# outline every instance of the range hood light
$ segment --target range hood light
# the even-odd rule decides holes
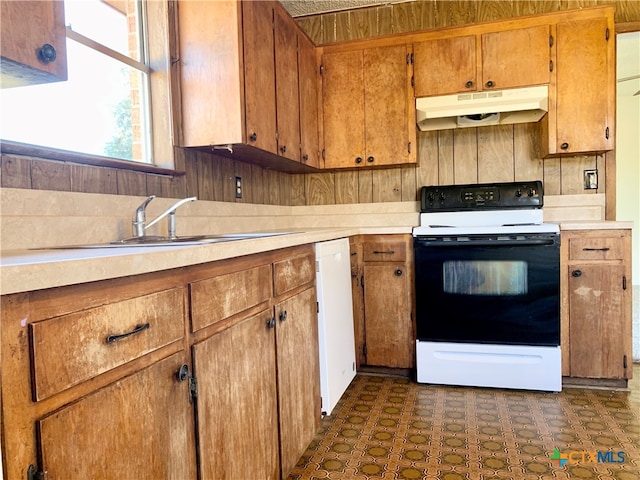
[[[501,124],[530,123],[539,121],[548,111],[548,85],[498,91],[479,92],[433,97],[416,98],[416,112],[417,126],[421,131],[438,130]]]

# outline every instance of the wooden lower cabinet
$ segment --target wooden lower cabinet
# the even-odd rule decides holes
[[[1,387],[3,472],[5,480],[48,478],[68,480],[92,478],[109,479],[284,479],[317,433],[321,418],[314,246],[307,245],[169,271],[1,297]]]
[[[361,363],[368,366],[396,368],[413,368],[415,364],[415,330],[413,318],[413,253],[410,235],[367,235],[362,237],[362,257],[361,267],[352,263],[352,273],[362,272],[362,276],[353,283],[354,306],[362,305],[354,315],[356,326],[356,351]]]
[[[193,346],[194,372],[198,380],[197,414],[200,473],[202,479],[279,479],[279,473],[275,349],[274,332],[269,323],[273,317],[271,310],[266,310],[202,341]]]
[[[192,444],[192,415],[187,386],[178,381],[175,374],[186,361],[184,352],[179,352],[81,399],[36,421],[38,446],[41,456],[41,467],[48,479],[86,479],[90,478],[117,479],[129,478],[134,471],[135,478],[154,480],[162,478],[195,478],[195,465]]]
[[[563,375],[569,377],[610,380],[632,378],[631,327],[631,230],[609,230],[579,231],[562,231],[561,281],[562,309],[561,313],[562,331]]]

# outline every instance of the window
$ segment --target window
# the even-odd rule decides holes
[[[152,120],[154,108],[170,115],[171,108],[154,106],[151,101],[169,105],[169,55],[167,2],[131,0],[65,0],[65,21],[67,28],[68,81],[1,90],[1,99],[4,112],[1,127],[3,139],[52,148],[172,168],[170,119],[159,118],[156,126]],[[152,44],[148,41],[150,24],[154,40]]]

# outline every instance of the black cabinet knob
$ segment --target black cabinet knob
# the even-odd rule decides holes
[[[375,160],[373,156],[369,156],[367,159],[367,162],[371,163],[375,162],[373,161]]]
[[[176,373],[176,377],[178,381],[182,382],[188,379],[189,375],[189,370],[188,365],[184,364],[183,364]]]
[[[358,164],[362,163],[363,160],[362,157],[358,157],[355,159],[355,163]]]
[[[279,320],[282,322],[286,320],[288,315],[286,310],[279,314]]]
[[[41,61],[45,63],[49,63],[55,60],[57,55],[55,47],[49,44],[44,44],[38,51],[38,56]]]
[[[487,83],[486,81],[486,87],[489,88],[493,88],[495,85],[496,84],[492,81],[488,81]]]
[[[571,271],[573,272],[571,273],[573,277],[577,277],[576,278],[581,276],[582,274],[581,270],[573,270],[575,271]]]
[[[286,153],[286,145],[283,145],[280,149],[280,150],[282,154]]]
[[[307,162],[309,158],[308,154],[304,154],[302,157],[303,162]]]
[[[465,85],[466,88],[472,88],[474,86],[474,82],[470,80],[466,82]]]
[[[561,144],[560,148],[563,150],[567,150],[569,148],[569,144],[566,142],[565,142]]]
[[[257,139],[257,132],[256,134],[255,132],[251,134],[249,138],[251,140],[249,141],[255,142]]]
[[[266,327],[269,329],[271,329],[275,327],[276,321],[275,323],[275,318],[270,318],[266,323]]]
[[[402,276],[403,272],[401,269],[398,269],[395,271],[395,275],[399,277],[400,276]]]

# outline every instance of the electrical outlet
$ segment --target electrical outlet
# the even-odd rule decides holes
[[[242,198],[242,181],[240,176],[236,176],[235,179],[235,198],[239,199]]]
[[[594,189],[598,189],[598,180],[597,169],[592,169],[588,170],[584,170],[584,190]]]

